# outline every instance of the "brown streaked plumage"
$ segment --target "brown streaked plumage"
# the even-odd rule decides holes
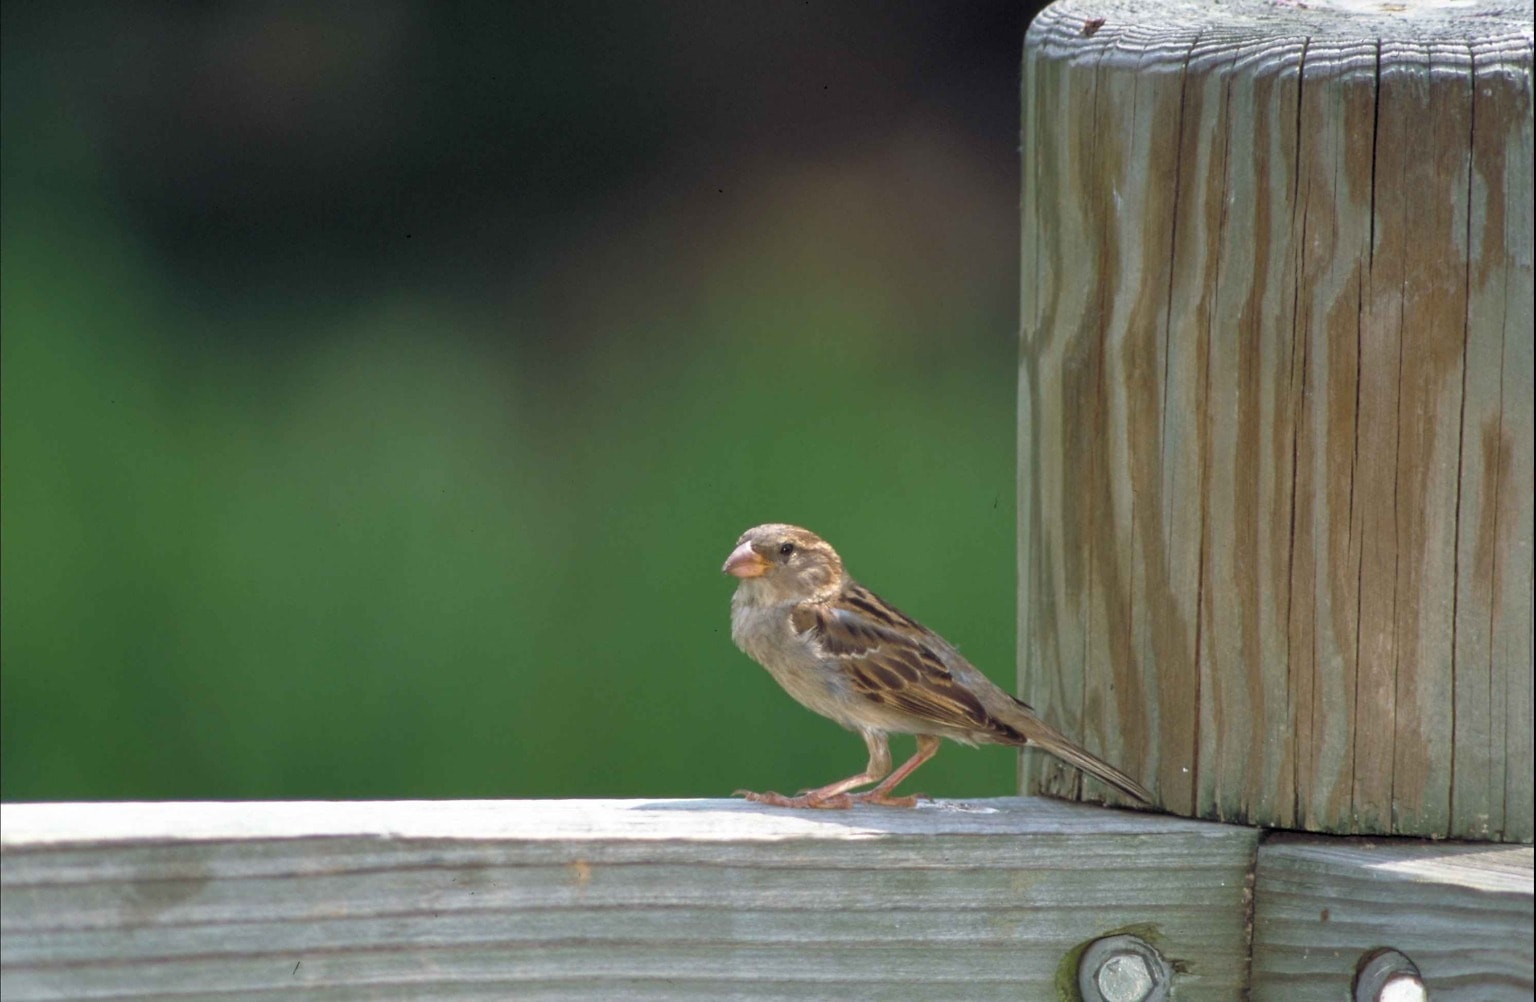
[[[836,551],[813,532],[787,524],[765,524],[744,533],[722,569],[741,580],[732,601],[732,636],[737,646],[764,666],[786,691],[804,706],[862,734],[870,753],[864,772],[797,796],[739,791],[753,801],[791,807],[843,808],[858,803],[913,807],[916,797],[893,797],[890,791],[937,751],[942,737],[965,743],[1038,747],[1134,799],[1151,804],[1152,794],[1128,775],[1086,751],[1040,719],[1029,706],[996,686],[944,639],[890,605],[848,576]],[[887,737],[891,732],[917,735],[917,754],[893,772]],[[849,792],[872,783],[878,785],[863,793]]]

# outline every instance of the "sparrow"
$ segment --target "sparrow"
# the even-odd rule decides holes
[[[732,640],[763,667],[798,703],[862,735],[870,756],[863,772],[792,797],[773,792],[735,791],[754,802],[792,808],[847,808],[857,804],[915,807],[917,796],[892,796],[892,790],[938,751],[942,737],[962,743],[1037,747],[1138,801],[1151,804],[1153,795],[1133,778],[1088,752],[1042,720],[1030,706],[996,686],[942,637],[910,618],[850,577],[834,547],[807,529],[774,522],[745,531],[721,570],[740,580],[732,599]],[[917,753],[893,772],[888,740],[891,733],[916,735]],[[870,784],[878,784],[864,792],[850,792]]]

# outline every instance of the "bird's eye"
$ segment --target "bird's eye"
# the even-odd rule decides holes
[[[786,557],[792,554],[795,550],[795,545],[791,542],[783,542],[779,548],[779,553]]]

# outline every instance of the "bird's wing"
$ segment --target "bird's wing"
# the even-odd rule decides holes
[[[1024,735],[989,712],[976,694],[945,663],[952,650],[946,642],[861,586],[851,584],[830,601],[801,603],[791,614],[794,630],[811,638],[848,682],[850,692],[903,714],[959,731],[990,733],[1005,741],[1023,743]]]

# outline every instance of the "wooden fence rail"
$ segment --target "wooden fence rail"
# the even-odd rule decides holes
[[[1278,835],[1262,843],[1259,830],[1033,798],[930,803],[916,810],[787,811],[725,800],[337,803],[6,804],[0,811],[0,992],[6,1000],[230,999],[516,998],[1085,999],[1095,1002],[1258,999],[1343,999],[1364,958],[1392,946],[1414,963],[1435,1001],[1528,999],[1533,989],[1531,848]]]
[[[1078,954],[1101,936],[1132,932],[1167,959],[1180,999],[1234,1000],[1246,978],[1249,883],[1257,831],[1032,798],[932,804],[916,810],[792,812],[731,801],[629,801],[4,805],[0,861],[0,991],[7,1002],[50,999],[277,999],[297,995],[315,999],[701,998],[1050,999],[1075,978]]]

